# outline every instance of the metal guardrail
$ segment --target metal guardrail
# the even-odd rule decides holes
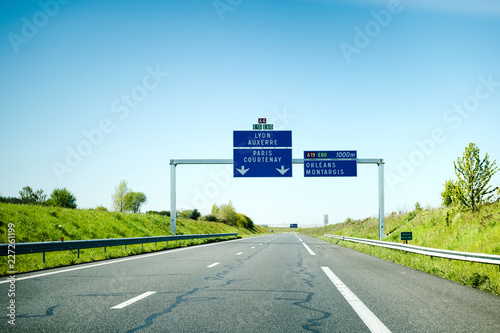
[[[430,256],[463,261],[474,262],[497,265],[500,267],[500,255],[485,254],[479,253],[463,252],[431,248],[390,242],[358,238],[325,234],[324,236],[342,240],[355,242],[404,251],[414,253]]]
[[[38,253],[42,253],[56,251],[76,250],[92,248],[106,247],[150,243],[184,240],[208,238],[228,237],[237,236],[237,233],[224,233],[220,234],[207,234],[185,235],[160,236],[146,237],[123,238],[105,239],[82,240],[64,241],[38,242],[16,243],[14,249],[11,244],[0,244],[0,256],[6,256],[9,254],[9,250],[14,251],[16,255]]]

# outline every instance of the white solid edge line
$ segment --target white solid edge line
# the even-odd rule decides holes
[[[244,240],[250,238],[243,238],[239,239],[231,240],[218,243],[203,244],[199,245],[181,248],[169,250],[165,250],[143,255],[136,256],[123,258],[119,259],[112,259],[109,261],[105,261],[93,264],[85,264],[85,266],[81,266],[67,269],[59,270],[51,272],[38,274],[25,277],[16,278],[16,282],[18,281],[35,278],[68,272],[84,269],[90,268],[122,262],[132,260],[142,259],[147,258],[152,256],[163,255],[169,254],[181,251],[190,250],[203,247],[219,245],[228,243],[233,242]],[[0,282],[0,284],[10,283],[9,277],[6,277],[6,280]],[[265,236],[255,236],[258,237],[266,237]]]
[[[321,267],[324,272],[351,306],[358,315],[369,329],[371,332],[378,333],[392,333],[371,311],[334,273],[327,267]]]
[[[211,268],[216,266],[220,264],[221,263],[217,262],[212,264],[208,266],[207,267],[207,268]]]
[[[240,255],[244,253],[242,252],[240,252],[235,255]]]
[[[111,308],[112,309],[121,309],[138,301],[151,295],[156,293],[156,291],[151,291],[142,294],[127,301],[119,304]]]
[[[302,243],[307,250],[310,254],[311,255],[316,255],[303,241]]]

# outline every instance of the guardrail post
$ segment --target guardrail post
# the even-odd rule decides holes
[[[106,254],[106,247],[104,247],[104,254]]]
[[[44,264],[45,262],[45,252],[42,252],[42,260]]]
[[[80,249],[77,249],[77,259],[81,258],[80,257]]]

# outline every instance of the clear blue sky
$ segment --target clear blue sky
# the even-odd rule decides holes
[[[259,117],[265,117],[279,129],[293,130],[293,158],[302,158],[304,150],[357,150],[359,158],[382,158],[386,161],[385,212],[413,209],[415,202],[438,207],[444,181],[454,177],[453,162],[472,141],[500,163],[499,127],[500,121],[500,3],[496,1],[338,1],[332,0],[106,1],[40,1],[2,1],[0,5],[0,62],[1,66],[0,133],[0,195],[15,196],[26,185],[49,193],[55,188],[66,188],[76,195],[79,208],[112,207],[111,194],[123,178],[132,190],[146,193],[149,202],[141,210],[170,210],[169,159],[192,158],[232,158],[232,130],[250,130]],[[182,166],[177,167],[178,208],[196,208],[207,215],[213,203],[222,204],[231,200],[238,211],[249,215],[257,224],[279,224],[322,225],[324,214],[329,214],[331,223],[377,215],[377,168],[373,165],[358,165],[358,178],[303,178],[303,167],[295,164],[292,179],[234,179],[228,165]],[[500,185],[500,174],[495,175],[493,185]]]

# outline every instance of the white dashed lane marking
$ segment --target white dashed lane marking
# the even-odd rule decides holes
[[[127,301],[119,304],[111,308],[112,309],[121,309],[134,303],[151,295],[156,293],[156,291],[151,291],[142,294]]]

